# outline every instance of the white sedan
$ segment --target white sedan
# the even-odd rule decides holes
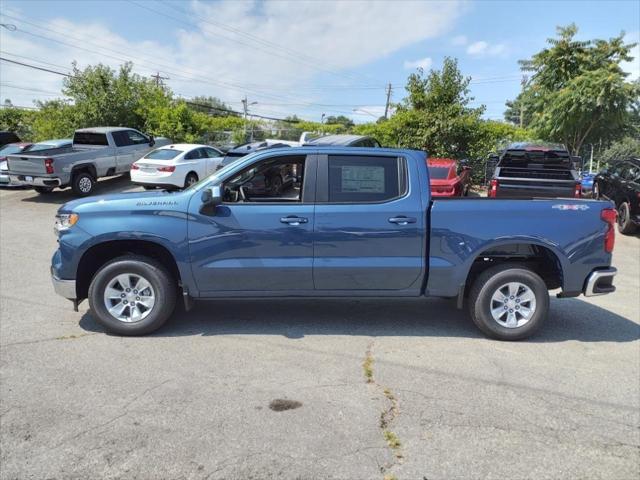
[[[171,144],[151,151],[146,155],[132,164],[131,169],[131,179],[133,183],[141,185],[148,189],[157,187],[174,188],[185,188],[216,171],[224,156],[220,150],[206,145],[188,144]]]

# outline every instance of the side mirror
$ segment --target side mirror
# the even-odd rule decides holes
[[[149,135],[149,146],[154,146],[155,144],[155,140],[153,135]]]
[[[208,187],[203,190],[201,196],[201,200],[204,205],[216,206],[222,203],[222,191],[220,186],[211,186],[213,187]]]

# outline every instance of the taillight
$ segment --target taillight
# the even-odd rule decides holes
[[[52,174],[54,173],[54,169],[53,164],[54,160],[51,158],[46,158],[44,161],[45,169],[47,174]]]
[[[131,170],[138,170],[140,169],[139,165],[138,165],[135,163],[134,162],[131,166]]]
[[[494,198],[498,195],[497,194],[499,184],[497,179],[492,179],[490,184],[490,188],[488,194],[489,198]]]
[[[581,198],[581,184],[582,183],[578,182],[575,184],[574,193],[574,198]]]
[[[615,225],[617,217],[617,213],[615,209],[608,208],[601,211],[601,219],[607,223],[607,230],[605,234],[604,241],[604,248],[607,253],[611,253],[613,251],[615,242]]]
[[[159,167],[158,166],[157,171],[162,172],[174,172],[176,167],[174,166],[167,166],[163,167]]]

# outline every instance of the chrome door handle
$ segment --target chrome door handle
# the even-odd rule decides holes
[[[295,226],[308,222],[308,219],[303,217],[289,216],[285,217],[282,217],[280,220],[281,223],[283,223]]]
[[[416,218],[412,217],[400,216],[396,217],[392,217],[387,220],[391,223],[392,223],[400,225],[406,225],[412,223],[416,223]]]

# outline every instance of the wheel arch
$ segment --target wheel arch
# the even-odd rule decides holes
[[[466,267],[464,279],[466,295],[477,276],[487,269],[501,263],[520,263],[529,267],[543,278],[548,289],[564,288],[564,275],[568,268],[565,257],[556,246],[540,239],[524,238],[499,240],[484,245],[471,255]]]
[[[118,239],[97,243],[86,250],[79,260],[76,275],[76,292],[78,300],[87,298],[90,283],[99,269],[108,262],[116,258],[131,255],[138,255],[152,258],[161,263],[167,269],[178,285],[182,287],[182,277],[175,258],[167,248],[159,243],[150,240],[130,239]]]

